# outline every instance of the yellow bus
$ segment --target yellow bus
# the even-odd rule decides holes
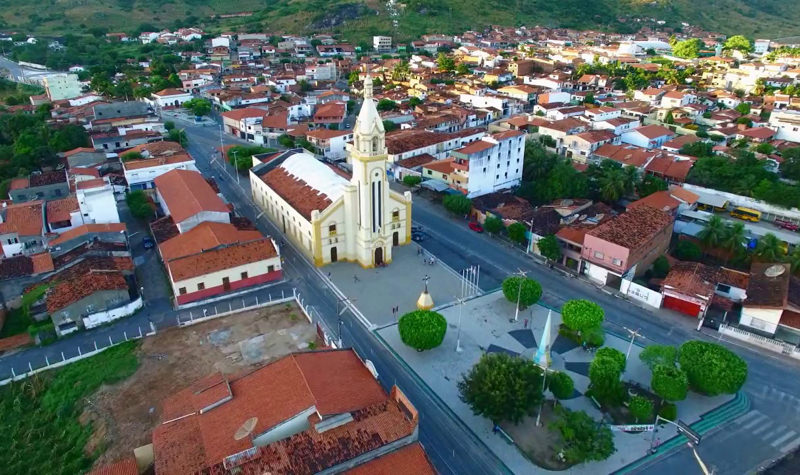
[[[758,222],[761,217],[761,212],[748,208],[741,207],[737,207],[730,212],[730,216],[737,218],[754,222]]]

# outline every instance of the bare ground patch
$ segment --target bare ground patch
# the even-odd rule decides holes
[[[107,448],[95,463],[97,467],[131,455],[134,448],[151,443],[151,431],[160,418],[160,406],[162,400],[200,378],[216,371],[231,375],[256,367],[295,351],[309,349],[309,342],[319,346],[315,329],[293,303],[244,312],[184,328],[173,328],[142,340],[138,353],[140,365],[135,374],[121,383],[102,387],[88,399],[87,408],[81,419],[92,423],[96,431],[87,447],[88,450]]]

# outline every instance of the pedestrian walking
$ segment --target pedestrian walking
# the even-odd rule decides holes
[[[359,277],[358,279],[357,275],[355,275],[353,276],[354,280],[354,283],[358,283],[359,281]]]

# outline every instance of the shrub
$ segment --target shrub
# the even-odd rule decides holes
[[[141,190],[136,190],[126,194],[126,202],[132,215],[139,219],[145,219],[153,216],[154,208],[146,194]]]
[[[688,387],[688,380],[686,374],[680,369],[674,366],[660,365],[653,367],[651,383],[651,387],[656,394],[664,400],[673,402],[682,400],[686,398]]]
[[[747,377],[748,370],[745,361],[740,357],[721,345],[700,341],[689,341],[680,346],[678,359],[681,369],[687,374],[689,386],[695,391],[710,396],[721,394],[733,394],[741,388]]]
[[[527,240],[526,234],[527,230],[523,224],[516,222],[508,226],[507,230],[509,239],[515,242],[520,244],[524,244]]]
[[[508,301],[516,304],[519,297],[519,302],[520,308],[526,308],[538,302],[542,293],[541,285],[537,282],[531,279],[518,276],[510,276],[505,279],[502,284],[502,290],[504,295]]]
[[[564,372],[559,371],[554,373],[553,373],[547,377],[548,388],[556,399],[565,399],[570,397],[574,391],[574,382],[568,374]]]
[[[629,409],[636,422],[643,421],[648,421],[652,418],[653,410],[653,404],[651,400],[642,396],[633,396],[629,403]]]
[[[472,203],[470,199],[463,195],[457,194],[458,195],[449,194],[444,197],[442,203],[446,210],[457,215],[467,215],[470,211],[472,207]]]
[[[420,184],[422,180],[422,178],[418,176],[409,175],[405,175],[403,178],[403,183],[407,186],[408,186],[412,187]]]
[[[484,221],[483,226],[486,231],[492,234],[495,234],[500,232],[504,229],[504,225],[501,219],[493,216],[488,216]]]
[[[120,157],[123,162],[133,160],[138,160],[144,158],[142,154],[138,152],[126,152],[128,153],[123,153]]]
[[[442,343],[447,327],[447,323],[444,317],[439,313],[428,310],[417,310],[408,313],[402,316],[399,321],[398,328],[402,341],[407,345],[419,350],[425,350],[437,347]]]
[[[670,267],[669,262],[665,256],[659,256],[654,262],[652,268],[653,272],[653,276],[657,278],[664,278],[669,273]]]
[[[702,251],[700,247],[692,241],[684,240],[680,240],[675,247],[674,254],[678,259],[686,261],[699,261],[702,256]]]
[[[607,425],[599,424],[583,411],[572,411],[563,409],[558,420],[552,426],[559,431],[564,441],[563,453],[567,462],[574,464],[590,461],[605,460],[616,451],[613,435]]]
[[[604,311],[598,304],[584,299],[576,299],[568,301],[563,305],[561,310],[563,322],[566,326],[583,334],[601,326],[604,319]]]
[[[584,336],[583,341],[588,347],[597,348],[601,347],[604,343],[604,334],[602,329],[598,328],[589,332]]]
[[[659,413],[660,417],[668,420],[673,421],[677,419],[677,408],[675,404],[671,403],[666,403],[660,408]]]
[[[639,359],[652,370],[657,366],[661,365],[668,366],[674,366],[677,359],[677,348],[670,345],[649,345],[640,352]]]

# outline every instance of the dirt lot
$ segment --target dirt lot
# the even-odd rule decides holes
[[[140,367],[134,375],[120,384],[103,387],[91,397],[81,421],[94,423],[96,430],[86,449],[90,452],[104,445],[108,448],[95,464],[95,468],[132,454],[134,448],[151,443],[151,429],[159,422],[161,400],[202,377],[216,371],[231,375],[255,367],[295,351],[309,349],[309,342],[319,346],[315,329],[296,306],[286,304],[237,314],[184,328],[174,328],[144,339],[139,350]]]
[[[567,469],[569,465],[559,460],[556,456],[563,442],[560,433],[549,426],[558,419],[551,401],[547,401],[543,407],[542,418],[542,426],[536,427],[536,416],[525,417],[519,424],[504,422],[500,426],[511,436],[515,443],[528,458],[537,465],[545,469],[558,471]]]

